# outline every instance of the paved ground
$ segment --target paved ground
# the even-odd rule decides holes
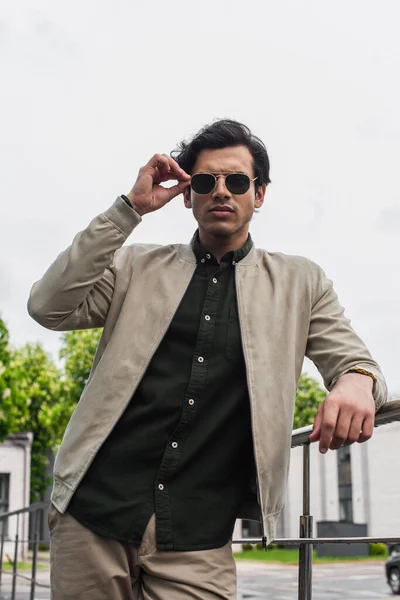
[[[313,574],[313,600],[387,600],[394,599],[387,585],[385,580],[383,563],[341,563],[343,564],[314,565]],[[238,566],[238,600],[297,600],[297,567],[282,565],[275,563],[260,563],[239,561]],[[3,576],[0,600],[11,600],[11,582],[9,576]],[[28,584],[20,579],[17,588],[16,600],[30,600]],[[35,600],[50,600],[49,590],[43,587],[37,587],[35,596]],[[48,571],[38,571],[38,578],[43,584],[48,584]]]
[[[394,599],[385,580],[383,563],[341,563],[326,565],[313,565],[313,600],[379,600],[387,600]],[[297,600],[297,581],[298,571],[297,567],[268,563],[261,564],[240,561],[238,565],[238,581],[239,587],[238,600],[255,600],[259,599],[272,600]]]

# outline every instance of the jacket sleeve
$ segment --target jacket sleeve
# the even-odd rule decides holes
[[[321,268],[316,265],[317,273],[307,346],[305,355],[312,360],[322,375],[326,389],[331,390],[339,378],[352,369],[356,367],[366,370],[374,374],[376,378],[374,384],[373,393],[377,410],[387,401],[387,389],[385,380],[378,365],[372,358],[366,346],[350,325],[350,321],[344,316],[344,310],[339,302],[331,281],[325,275]]]
[[[70,247],[59,255],[40,280],[33,285],[28,302],[28,311],[31,317],[43,326],[51,330],[62,331],[103,327],[113,297],[115,278],[114,257],[136,225],[141,221],[141,217],[121,199],[117,199],[109,209],[92,220],[88,227],[76,235]]]

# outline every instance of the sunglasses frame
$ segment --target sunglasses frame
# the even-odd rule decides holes
[[[202,172],[196,173],[193,177],[200,175],[211,175],[214,179],[214,185],[209,192],[205,192],[203,193],[194,191],[200,195],[205,195],[211,193],[215,189],[219,177],[224,177],[225,181],[224,183],[225,187],[229,190],[229,192],[235,195],[242,195],[246,193],[250,188],[250,183],[258,179],[258,176],[254,178],[250,178],[246,173],[240,172],[232,172],[220,173],[216,174],[209,172]],[[226,178],[231,175],[245,175],[249,180],[249,187],[244,192],[238,193],[232,192],[226,184]]]

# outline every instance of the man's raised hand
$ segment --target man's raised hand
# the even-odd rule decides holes
[[[176,196],[183,192],[190,183],[191,178],[184,170],[180,168],[177,162],[169,156],[165,154],[155,154],[148,163],[139,170],[138,177],[131,191],[127,196],[136,212],[142,216],[147,213],[152,212],[161,208]],[[164,187],[160,184],[171,180],[178,180],[177,184],[171,187]]]

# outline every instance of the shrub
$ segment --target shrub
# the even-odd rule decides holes
[[[44,542],[40,542],[38,545],[38,550],[41,551],[48,551],[49,549],[49,545]]]
[[[242,550],[245,551],[251,551],[253,548],[254,547],[250,544],[245,543],[247,544],[242,544]]]
[[[388,555],[388,550],[386,544],[382,543],[373,543],[369,545],[369,555],[372,556],[384,556]]]

